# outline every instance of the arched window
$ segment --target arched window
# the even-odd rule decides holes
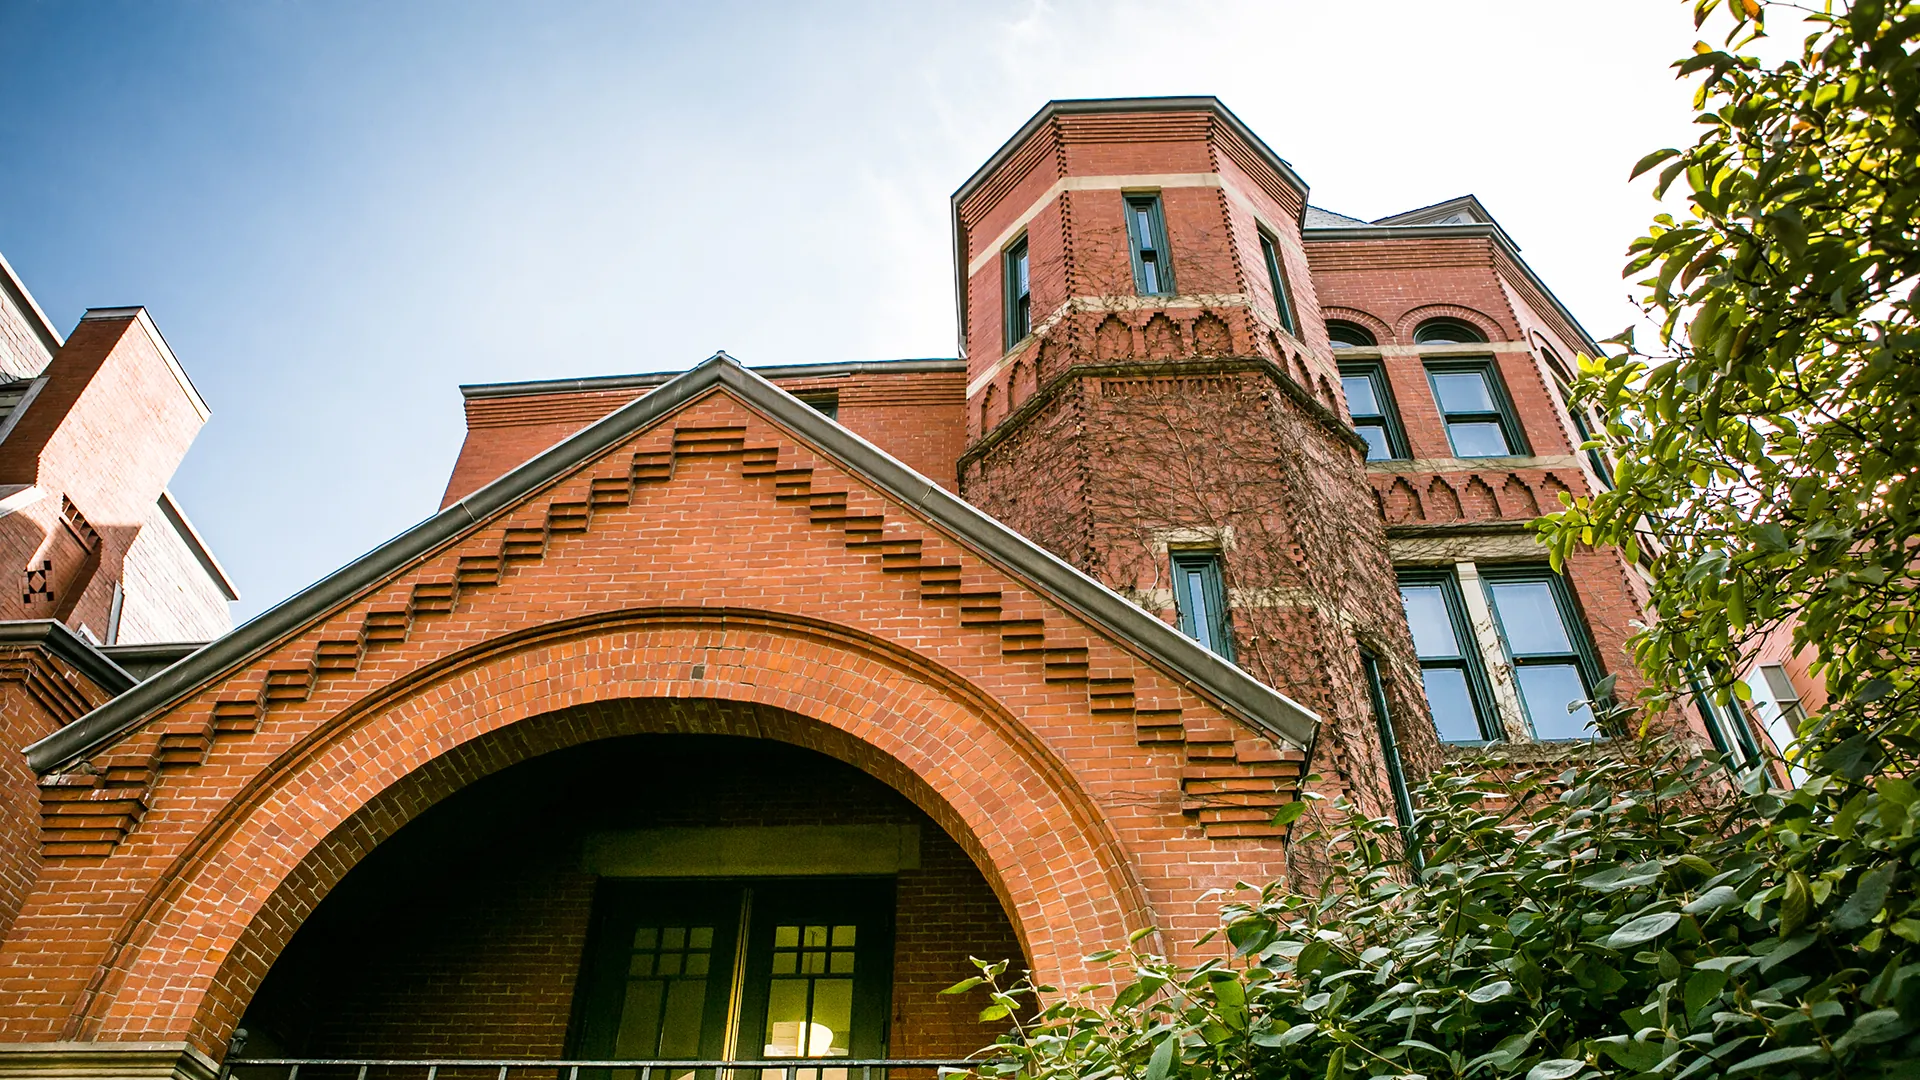
[[[1336,320],[1330,320],[1325,324],[1332,348],[1371,348],[1377,345],[1375,338],[1368,330],[1358,324]]]
[[[1415,331],[1414,339],[1416,344],[1458,344],[1487,342],[1486,336],[1470,323],[1454,318],[1435,318],[1422,323]]]

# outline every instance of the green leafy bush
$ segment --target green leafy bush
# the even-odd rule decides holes
[[[1877,813],[1812,823],[1817,792],[1769,793],[1755,776],[1737,790],[1724,770],[1683,745],[1654,737],[1560,774],[1508,773],[1492,758],[1454,765],[1419,791],[1427,864],[1410,875],[1389,822],[1356,820],[1323,840],[1350,851],[1313,896],[1270,885],[1232,899],[1209,943],[1220,955],[1193,967],[1138,950],[1110,954],[1118,987],[1064,996],[1025,984],[1002,986],[1003,963],[952,989],[988,988],[988,1017],[1014,1016],[1016,1028],[989,1052],[984,1074],[1050,1080],[1423,1076],[1567,1080],[1577,1077],[1828,1077],[1913,1075],[1920,1071],[1920,912],[1913,909],[1915,787],[1904,779],[1882,779]],[[1035,993],[1049,1003],[1022,1019]]]

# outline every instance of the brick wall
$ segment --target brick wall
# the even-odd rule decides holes
[[[204,408],[143,311],[114,309],[85,317],[45,370],[46,383],[0,446],[0,483],[37,486],[42,498],[12,515],[38,530],[0,551],[0,567],[16,583],[22,571],[50,565],[43,590],[10,587],[0,591],[0,619],[59,619],[105,641],[115,587],[130,549],[148,526],[164,488],[206,419]],[[163,564],[148,560],[143,578],[147,602],[178,607],[183,622],[218,630],[229,625],[225,599],[196,560]]]
[[[4,939],[19,910],[37,882],[42,863],[40,848],[40,806],[36,777],[19,749],[48,735],[107,700],[111,696],[88,677],[41,646],[16,644],[0,646],[0,939]]]
[[[830,377],[776,377],[774,383],[795,394],[832,394],[837,400],[838,422],[941,485],[954,488],[954,464],[965,444],[963,405],[965,381],[959,372],[900,372],[868,371]],[[467,433],[440,505],[448,506],[643,394],[648,387],[472,397],[465,402]]]
[[[1222,711],[1169,671],[1049,600],[815,454],[719,391],[341,605],[290,639],[184,697],[77,769],[44,778],[45,846],[58,852],[0,949],[0,1023],[11,1038],[185,1039],[217,1049],[312,901],[422,807],[511,762],[592,738],[662,729],[728,732],[818,748],[899,790],[962,844],[1016,921],[1028,957],[1048,982],[1086,982],[1088,947],[1153,922],[1182,950],[1216,919],[1207,889],[1285,873],[1281,835],[1265,822],[1299,782],[1300,758]],[[111,795],[143,810],[113,824],[90,814],[89,799]],[[874,528],[892,544],[884,555],[864,540]],[[590,725],[570,709],[603,702]]]

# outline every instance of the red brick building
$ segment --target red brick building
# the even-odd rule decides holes
[[[1184,957],[1236,881],[1311,880],[1315,863],[1274,818],[1307,784],[1405,821],[1405,787],[1459,743],[1497,742],[1518,755],[1558,754],[1589,733],[1569,711],[1605,673],[1628,674],[1619,646],[1638,612],[1633,572],[1610,552],[1587,553],[1559,577],[1521,527],[1542,508],[1600,482],[1561,391],[1571,357],[1594,346],[1471,198],[1370,224],[1315,210],[1292,168],[1211,97],[1051,103],[953,196],[960,358],[747,370],[722,353],[686,373],[465,387],[468,432],[439,514],[132,689],[83,687],[90,712],[25,748],[15,797],[36,803],[39,827],[5,851],[21,897],[0,929],[0,1076],[210,1076],[242,1029],[250,1062],[393,1059],[745,1060],[862,1059],[964,1056],[994,1034],[940,989],[970,972],[966,957],[1008,958],[1056,986],[1100,981],[1086,954],[1148,926]]]

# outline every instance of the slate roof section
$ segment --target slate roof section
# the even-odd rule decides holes
[[[1330,211],[1316,206],[1308,205],[1304,213],[1303,228],[1331,228],[1365,226],[1369,224],[1367,221]]]
[[[553,481],[581,467],[713,389],[724,388],[888,496],[919,513],[983,557],[1160,664],[1224,708],[1292,747],[1309,749],[1320,722],[1315,714],[1205,649],[1178,631],[720,352],[689,371],[619,409],[83,717],[26,748],[30,765],[43,774],[88,756],[214,680],[245,666],[380,582],[404,571]]]

